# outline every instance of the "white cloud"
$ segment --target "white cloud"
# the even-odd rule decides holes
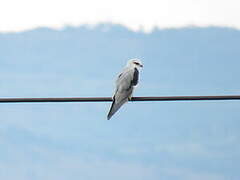
[[[178,27],[188,25],[195,25],[204,26],[209,25],[232,26],[240,29],[240,13],[239,8],[240,2],[237,0],[203,0],[199,1],[193,0],[169,0],[162,1],[156,0],[140,1],[134,0],[130,1],[126,0],[119,1],[105,0],[100,1],[92,0],[85,1],[73,0],[43,0],[39,1],[29,0],[10,0],[0,1],[0,31],[18,31],[43,26],[59,28],[67,24],[71,25],[90,24],[95,24],[101,22],[110,22],[123,24],[134,30],[138,29],[142,26],[146,31],[152,28],[156,25],[159,27]]]

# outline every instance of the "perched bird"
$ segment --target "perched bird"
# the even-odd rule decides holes
[[[142,68],[143,66],[140,60],[138,59],[130,59],[127,64],[127,65],[119,75],[116,81],[116,88],[115,93],[113,97],[113,101],[109,112],[107,118],[108,120],[113,116],[115,112],[117,112],[120,107],[129,100],[131,100],[132,95],[134,87],[135,86],[138,84],[139,76],[139,68]]]

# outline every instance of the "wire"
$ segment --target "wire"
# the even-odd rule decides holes
[[[109,97],[70,97],[66,98],[0,98],[0,103],[32,103],[57,102],[111,102],[113,98]],[[132,97],[130,101],[188,101],[215,100],[240,100],[240,95],[225,95],[223,96],[164,96],[138,97]]]

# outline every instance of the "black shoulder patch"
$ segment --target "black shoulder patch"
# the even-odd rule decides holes
[[[133,79],[131,82],[132,85],[135,86],[138,84],[139,74],[139,72],[137,68],[134,68],[134,72]]]
[[[118,78],[120,78],[122,74],[122,73],[118,75]]]

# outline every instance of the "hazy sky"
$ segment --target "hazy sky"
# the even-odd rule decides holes
[[[209,25],[228,26],[238,28],[240,28],[240,13],[239,9],[240,5],[240,0],[167,0],[163,1],[157,0],[130,0],[132,1],[126,0],[117,1],[111,0],[100,0],[102,1],[90,0],[85,1],[77,0],[20,0],[4,0],[0,2],[0,31],[4,32],[9,31],[20,31],[41,26],[45,26],[57,28],[67,25],[94,24],[104,22],[110,22],[123,24],[134,30],[141,28],[145,30],[149,30],[155,26],[163,28],[166,27],[179,27],[189,25],[207,26]]]
[[[0,180],[74,180],[78,179],[87,180],[219,180],[239,180],[240,144],[240,101],[207,101],[183,102],[130,102],[124,105],[113,117],[110,121],[105,120],[111,103],[40,103],[0,104]],[[103,31],[104,25],[91,30],[84,27],[72,28],[67,28],[63,31],[55,31],[47,29],[39,29],[25,33],[7,34],[0,34],[0,97],[110,97],[114,91],[114,82],[117,75],[125,65],[129,57],[139,57],[145,65],[140,74],[140,81],[133,96],[166,96],[189,95],[222,95],[239,94],[240,90],[239,76],[240,78],[240,31],[224,28],[187,28],[179,30],[160,30],[150,34],[134,33],[120,26],[112,25],[110,31]]]

